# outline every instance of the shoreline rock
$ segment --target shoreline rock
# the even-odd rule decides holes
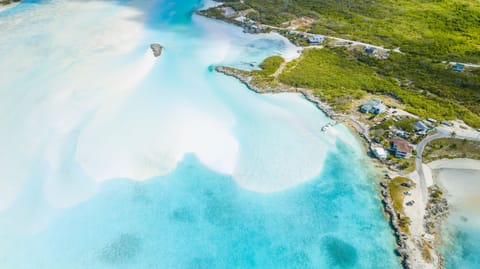
[[[381,200],[383,208],[390,226],[392,228],[396,243],[395,251],[401,260],[402,267],[406,269],[411,269],[418,268],[418,261],[415,261],[411,254],[414,251],[421,251],[426,250],[430,257],[430,260],[425,262],[430,264],[435,268],[444,268],[445,260],[443,256],[439,253],[438,248],[441,242],[440,237],[441,228],[443,222],[449,214],[449,209],[447,200],[440,196],[444,193],[439,186],[435,185],[429,188],[429,199],[425,210],[425,214],[423,222],[426,233],[422,235],[421,240],[413,238],[402,232],[399,225],[400,212],[396,212],[387,182],[388,181],[380,181],[381,193]],[[410,249],[412,246],[418,250]]]
[[[152,43],[150,46],[151,49],[155,57],[157,57],[161,56],[161,55],[163,51],[163,46],[159,45],[161,44],[156,43]]]
[[[437,251],[438,247],[441,243],[441,239],[440,235],[443,223],[447,218],[450,213],[450,208],[447,199],[442,196],[444,192],[438,185],[434,185],[429,188],[429,197],[425,211],[424,222],[424,226],[427,233],[433,235],[432,242],[435,248],[434,250],[439,258],[439,268],[443,268],[445,264],[445,260],[443,256]]]
[[[263,94],[268,93],[283,93],[287,92],[296,93],[300,93],[307,100],[315,105],[319,109],[323,111],[326,115],[334,120],[344,123],[349,127],[353,128],[364,140],[367,151],[370,147],[371,140],[368,134],[368,127],[364,124],[354,119],[349,115],[335,112],[333,108],[317,97],[308,89],[283,86],[272,88],[264,88],[251,84],[253,76],[247,74],[243,71],[234,68],[222,66],[215,67],[215,71],[237,79],[249,89],[257,93]]]
[[[408,238],[408,236],[402,232],[398,224],[398,212],[396,212],[393,206],[393,202],[390,193],[387,182],[385,181],[380,182],[381,189],[381,193],[382,199],[381,200],[384,212],[386,213],[389,224],[393,232],[397,246],[395,249],[396,254],[400,257],[401,263],[403,268],[408,269],[413,268],[409,260],[409,256],[407,247],[405,242]]]

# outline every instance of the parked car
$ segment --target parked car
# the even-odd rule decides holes
[[[413,206],[415,203],[415,201],[413,200],[410,201],[405,204],[408,206]]]

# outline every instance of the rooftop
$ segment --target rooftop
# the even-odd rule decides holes
[[[413,149],[412,146],[410,146],[409,142],[403,139],[399,138],[395,138],[391,140],[391,143],[396,146],[397,151],[408,153],[411,153]]]

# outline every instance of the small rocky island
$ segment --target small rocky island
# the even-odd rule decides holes
[[[163,46],[159,45],[161,44],[156,43],[152,43],[150,46],[151,50],[152,50],[155,57],[157,57],[161,56],[163,50]]]

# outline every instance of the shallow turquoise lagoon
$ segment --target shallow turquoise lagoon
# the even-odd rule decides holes
[[[451,269],[458,268],[480,268],[480,251],[478,247],[478,242],[480,242],[480,216],[477,208],[473,209],[466,203],[456,204],[454,202],[450,204],[450,214],[443,225],[443,232],[442,236],[443,242],[441,250],[445,258],[445,268]]]
[[[442,252],[446,257],[445,267],[450,269],[457,268],[476,268],[480,267],[480,252],[478,249],[478,242],[480,242],[480,233],[477,224],[473,228],[471,225],[458,223],[447,223],[448,231],[444,231],[444,236],[448,241],[443,247]]]
[[[332,120],[297,94],[259,95],[251,92],[236,80],[212,71],[212,66],[222,64],[250,69],[269,55],[280,54],[287,58],[295,57],[298,50],[277,34],[247,35],[239,28],[197,16],[193,12],[205,4],[197,1],[28,1],[0,13],[0,233],[0,268],[400,268],[393,251],[394,242],[376,194],[375,176],[358,141],[343,125],[337,125],[322,133],[321,127]],[[148,47],[155,41],[166,47],[160,58],[154,58]]]

